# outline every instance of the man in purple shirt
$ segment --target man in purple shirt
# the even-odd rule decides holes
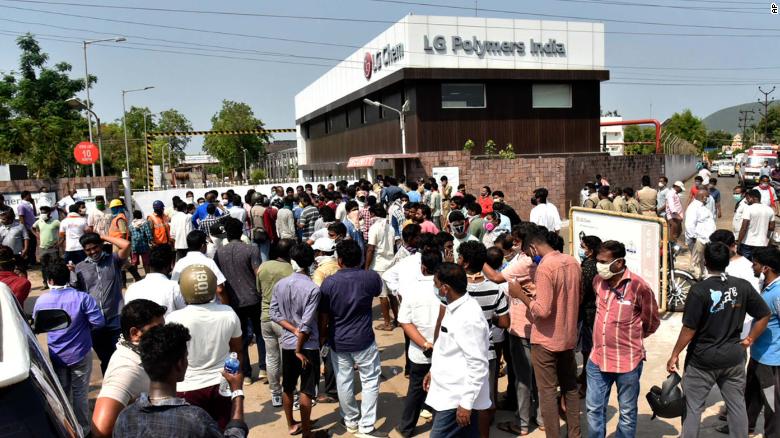
[[[69,328],[48,332],[47,339],[50,359],[54,370],[65,392],[69,397],[77,418],[85,434],[89,436],[91,423],[88,400],[90,378],[92,366],[92,346],[91,329],[105,326],[104,317],[96,300],[90,295],[67,286],[70,279],[70,272],[64,261],[58,259],[46,266],[46,274],[50,291],[38,298],[34,307],[33,315],[43,309],[61,309],[67,312],[72,320]]]
[[[362,269],[362,252],[356,240],[344,240],[337,244],[338,263],[341,269],[324,280],[320,288],[321,295],[319,311],[322,313],[320,331],[321,340],[326,337],[332,350],[331,358],[336,376],[340,407],[348,431],[367,438],[388,435],[375,429],[378,390],[381,371],[379,355],[372,326],[372,308],[373,298],[379,296],[383,285],[381,277],[375,271]],[[362,402],[359,410],[354,393],[354,365],[358,366],[362,387]]]
[[[35,207],[33,203],[33,199],[29,191],[23,191],[21,194],[21,200],[17,208],[17,214],[19,222],[25,226],[29,236],[29,243],[27,256],[28,266],[34,265],[36,261],[36,251],[37,245],[36,238],[32,230],[33,225],[37,220],[35,211]]]
[[[307,243],[299,243],[291,249],[290,256],[298,265],[298,270],[291,275],[282,279],[274,286],[269,312],[270,318],[284,329],[281,340],[283,370],[282,373],[283,405],[290,435],[301,433],[306,438],[312,436],[310,419],[312,400],[316,395],[319,378],[320,363],[317,308],[320,300],[320,290],[307,274],[308,269],[314,262],[314,251]],[[300,401],[301,423],[295,423],[292,413],[294,390],[300,377]]]

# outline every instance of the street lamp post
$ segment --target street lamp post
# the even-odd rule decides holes
[[[146,183],[147,191],[150,187],[150,176],[148,170],[149,163],[148,160],[148,154],[146,151],[142,151],[145,158],[146,168],[146,179],[147,185]],[[146,120],[147,114],[151,119],[154,115],[150,113],[144,113],[144,135],[143,139],[145,147],[147,136],[147,125]]]
[[[248,182],[247,168],[246,149],[246,148],[243,149],[244,167],[244,181],[247,182]]]
[[[128,90],[121,90],[122,94],[123,113],[122,118],[123,125],[126,160],[126,168],[122,173],[122,177],[125,195],[125,206],[130,212],[133,210],[132,203],[132,196],[129,165],[129,152],[126,121],[126,114],[125,95],[130,92],[143,91],[153,88],[153,86],[148,86],[144,88]]]
[[[102,42],[122,42],[127,40],[123,37],[115,37],[111,38],[96,40],[86,40],[82,41],[83,47],[85,70],[85,80],[86,100],[86,104],[85,108],[87,112],[89,139],[90,143],[93,143],[91,120],[90,114],[95,115],[91,110],[91,103],[89,91],[89,78],[87,56],[87,46],[90,44]],[[104,177],[103,155],[99,137],[98,142],[100,165],[100,175]],[[93,162],[92,167],[93,176],[95,176],[95,166]],[[100,130],[99,121],[98,122],[98,131]]]
[[[403,103],[400,110],[387,105],[380,103],[382,102],[374,101],[366,98],[362,100],[365,103],[377,107],[381,107],[392,111],[398,114],[400,119],[401,142],[402,150],[402,154],[406,154],[406,146],[405,123],[405,118],[404,113],[408,111],[409,107],[409,102],[408,100]],[[402,159],[404,175],[406,175],[406,158]]]

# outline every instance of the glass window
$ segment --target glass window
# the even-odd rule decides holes
[[[572,108],[571,84],[533,84],[532,89],[533,108]]]
[[[484,84],[456,84],[446,83],[441,85],[442,95],[442,108],[486,108],[485,88]]]

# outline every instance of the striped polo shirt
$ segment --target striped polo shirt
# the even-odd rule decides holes
[[[509,306],[505,294],[501,292],[497,284],[484,278],[480,273],[478,276],[468,276],[470,281],[467,286],[467,293],[476,300],[480,307],[491,331],[488,355],[488,359],[495,359],[496,357],[492,332],[494,317],[506,315],[509,313]]]

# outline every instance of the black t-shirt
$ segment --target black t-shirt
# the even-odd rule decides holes
[[[729,276],[724,279],[719,276],[708,278],[692,286],[688,295],[682,321],[684,326],[695,329],[696,333],[688,348],[687,362],[699,369],[719,369],[737,366],[745,357],[745,350],[739,343],[746,312],[757,320],[770,314],[770,310],[757,291],[745,280]]]

